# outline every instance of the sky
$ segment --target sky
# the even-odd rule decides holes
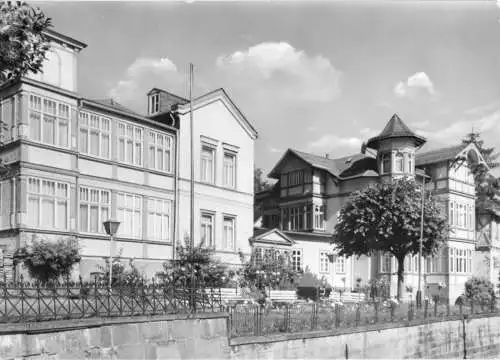
[[[429,139],[422,150],[457,144],[471,130],[479,131],[486,145],[500,147],[500,6],[493,1],[356,1],[343,1],[181,2],[32,2],[52,18],[55,30],[89,44],[79,56],[79,92],[91,99],[110,97],[140,113],[146,113],[146,93],[155,86],[188,97],[188,63],[194,63],[194,97],[222,86],[259,133],[255,146],[256,166],[269,172],[288,148],[339,157],[360,152],[361,142],[379,133],[392,115],[396,112],[410,128]]]

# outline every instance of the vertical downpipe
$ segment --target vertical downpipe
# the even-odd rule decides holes
[[[174,194],[175,194],[174,205],[175,206],[174,213],[174,232],[172,242],[172,259],[175,260],[176,256],[176,248],[177,238],[179,235],[179,207],[180,199],[179,184],[179,180],[180,154],[180,114],[178,114],[179,120],[178,128],[176,129],[175,146],[175,162],[174,166],[175,170],[175,176],[174,185],[175,189]],[[175,117],[173,117],[174,122],[173,123],[175,127]]]

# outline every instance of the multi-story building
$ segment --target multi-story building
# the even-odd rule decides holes
[[[384,276],[391,287],[391,292],[395,294],[397,286],[397,265],[394,258],[388,254],[356,258],[337,257],[330,245],[339,210],[349,199],[350,194],[371,184],[404,176],[414,178],[420,183],[425,180],[425,190],[433,192],[442,206],[442,210],[449,215],[450,233],[445,245],[437,257],[425,260],[423,267],[423,280],[429,292],[444,291],[452,300],[462,293],[464,282],[473,274],[472,259],[475,252],[475,204],[474,181],[467,162],[483,161],[475,145],[461,145],[422,153],[418,151],[426,140],[409,129],[398,116],[394,115],[379,135],[368,140],[361,153],[337,159],[310,154],[290,149],[281,158],[268,176],[278,180],[272,189],[256,195],[256,207],[261,213],[261,227],[255,229],[252,241],[257,262],[265,252],[283,251],[290,255],[292,264],[296,269],[308,268],[334,286],[352,288],[359,284],[364,285],[371,279]],[[405,281],[409,295],[416,292],[418,281],[418,256],[408,256],[405,265]],[[438,284],[446,284],[446,290],[439,289]]]
[[[110,255],[110,242],[101,222],[114,217],[121,222],[116,238],[116,255],[134,259],[139,268],[150,276],[160,269],[163,262],[174,257],[175,246],[184,240],[190,229],[190,186],[191,182],[190,105],[188,100],[156,88],[148,93],[148,113],[144,116],[130,110],[111,99],[91,100],[77,93],[77,72],[78,54],[87,46],[83,43],[53,31],[47,31],[52,47],[42,73],[0,85],[0,119],[2,123],[0,202],[0,268],[6,268],[13,251],[35,239],[73,238],[78,240],[83,258],[76,273],[85,276],[97,269],[97,264]],[[194,239],[213,246],[226,263],[235,264],[239,261],[238,252],[250,253],[248,241],[253,232],[253,175],[255,130],[224,91],[220,89],[195,98],[192,102],[195,179]]]

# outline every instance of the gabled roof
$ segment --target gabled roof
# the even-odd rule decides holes
[[[165,101],[168,103],[167,107],[169,108],[172,106],[177,105],[181,105],[185,104],[189,102],[189,100],[165,90],[157,88],[152,88],[147,94],[148,97],[152,94],[157,93],[162,93],[164,96],[163,101]]]
[[[421,153],[417,153],[415,161],[416,166],[427,165],[427,164],[436,163],[453,159],[458,155],[460,151],[464,149],[468,145],[462,144],[458,144],[460,145],[451,146],[432,150]]]
[[[270,229],[264,228],[254,228],[254,236],[250,240],[251,243],[257,242],[261,243],[265,243],[269,244],[278,245],[290,246],[294,244],[293,240],[283,232],[277,228]]]
[[[223,88],[219,88],[203,95],[193,99],[193,111],[201,107],[213,102],[217,100],[221,100],[233,114],[247,132],[253,139],[257,138],[258,134],[256,130],[250,122],[232,100],[227,93]],[[179,104],[177,109],[179,113],[184,114],[188,114],[190,110],[190,106],[189,101],[184,104]]]
[[[376,166],[374,169],[368,168],[359,169],[359,171],[347,171],[358,168],[354,165],[360,162],[358,161],[367,162],[376,161],[373,157],[361,153],[334,159],[328,158],[292,149],[288,149],[269,174],[268,177],[273,178],[279,178],[280,170],[288,156],[294,156],[300,159],[310,166],[316,168],[321,169],[340,179],[344,177],[351,177],[355,175],[361,176],[368,170],[376,170]]]
[[[414,133],[400,118],[397,114],[394,114],[388,122],[380,134],[376,136],[371,138],[367,141],[366,146],[377,150],[379,145],[379,142],[386,139],[393,138],[409,137],[414,139],[416,146],[420,146],[426,142],[425,138]]]
[[[73,38],[55,31],[51,29],[46,29],[45,31],[44,29],[44,34],[49,38],[63,43],[73,47],[79,51],[87,47],[87,44],[84,43]]]

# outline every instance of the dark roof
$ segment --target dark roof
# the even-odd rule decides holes
[[[91,100],[87,99],[87,101],[93,102],[122,112],[130,114],[134,116],[143,116],[139,114],[115,101],[114,99],[107,98],[105,99],[93,99]]]
[[[55,31],[51,29],[48,29],[44,30],[45,35],[46,35],[50,38],[61,41],[76,48],[80,50],[86,48],[87,44],[84,43],[73,38]]]
[[[428,151],[423,153],[417,153],[415,163],[416,166],[420,166],[428,164],[436,163],[453,159],[457,156],[460,151],[464,149],[468,145],[464,144],[457,145]]]
[[[409,137],[414,139],[417,146],[419,146],[426,142],[425,138],[414,133],[400,118],[397,114],[394,114],[388,122],[380,134],[376,136],[371,138],[367,141],[366,146],[377,150],[380,141],[385,139],[394,138]]]
[[[277,168],[284,158],[290,153],[298,157],[311,166],[317,168],[322,169],[339,178],[345,177],[349,177],[357,175],[363,176],[367,169],[376,170],[376,166],[373,168],[372,164],[367,168],[356,166],[359,161],[369,163],[375,160],[375,166],[377,161],[372,157],[361,153],[334,159],[308,153],[292,149],[289,149],[268,176],[271,177],[278,178]]]

